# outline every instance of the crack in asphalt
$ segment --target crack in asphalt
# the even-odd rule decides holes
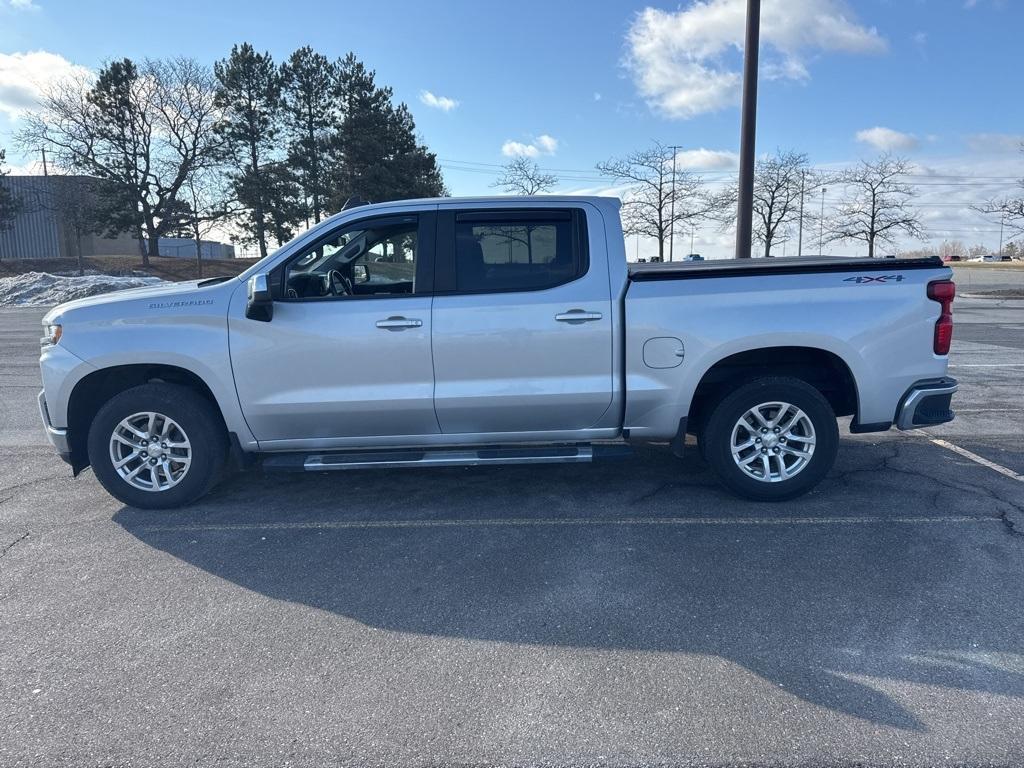
[[[945,489],[965,493],[975,493],[1006,506],[1018,513],[1024,514],[1024,506],[1010,499],[1004,498],[987,487],[968,483],[964,484],[953,483],[918,470],[895,467],[892,462],[902,457],[902,450],[913,442],[892,442],[892,454],[882,456],[873,466],[835,473],[831,478],[846,483],[852,475],[888,471],[901,475],[932,482]],[[1005,508],[997,514],[986,516],[1000,519],[1011,536],[1024,536],[1024,531],[1018,529]],[[937,507],[943,493],[937,490],[933,492],[931,500],[932,505]]]
[[[25,540],[30,537],[30,532],[25,532],[25,533],[1,549],[0,550],[0,558],[4,557],[11,549],[21,542]]]

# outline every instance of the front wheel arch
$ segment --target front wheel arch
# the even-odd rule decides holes
[[[71,454],[70,463],[75,476],[90,465],[87,444],[89,430],[97,413],[110,399],[129,389],[149,383],[168,383],[184,386],[195,391],[211,404],[226,431],[226,422],[218,402],[206,382],[192,371],[181,367],[163,364],[131,364],[105,368],[92,372],[76,383],[68,401],[68,430]]]
[[[141,509],[170,509],[191,504],[212,489],[222,477],[228,458],[228,436],[212,405],[194,390],[181,385],[159,382],[140,385],[117,393],[100,408],[89,430],[87,447],[95,476],[108,493],[124,503]],[[144,421],[134,419],[148,416],[148,428]],[[166,430],[167,425],[173,425],[175,430]]]

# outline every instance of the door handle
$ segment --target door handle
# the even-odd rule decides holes
[[[422,321],[418,319],[411,319],[399,316],[393,316],[382,320],[378,320],[375,324],[377,328],[394,331],[410,328],[417,328],[422,326]]]
[[[601,320],[603,316],[601,312],[591,312],[580,309],[573,309],[566,312],[557,314],[555,316],[556,321],[574,324],[578,324],[591,321]]]

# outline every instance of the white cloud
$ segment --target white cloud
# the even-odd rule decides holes
[[[557,151],[558,140],[546,134],[542,134],[535,139],[534,144],[536,146],[545,154],[552,155]]]
[[[36,11],[40,10],[40,6],[36,5],[32,0],[9,0],[8,4],[13,10],[28,11]]]
[[[859,131],[856,135],[856,140],[869,145],[883,152],[900,151],[909,151],[917,148],[920,143],[918,137],[912,134],[900,132],[886,127],[877,126],[872,128]]]
[[[1024,147],[1024,134],[983,133],[968,135],[967,140],[968,147],[975,152],[989,154],[999,154],[1020,153]]]
[[[520,142],[508,140],[503,144],[501,150],[503,155],[507,157],[527,157],[534,158],[539,155],[539,151],[537,147],[533,145],[528,145]]]
[[[428,90],[422,90],[419,96],[421,103],[429,107],[441,110],[441,111],[448,112],[454,109],[459,105],[460,101],[444,96],[438,96]]]
[[[701,148],[699,149],[681,151],[676,155],[677,167],[691,170],[730,170],[738,167],[738,156],[735,152],[720,150],[712,150]]]
[[[593,95],[593,99],[596,103],[596,101],[601,101],[603,95],[599,92],[594,92]]]
[[[6,113],[13,118],[20,116],[23,112],[36,106],[40,95],[47,87],[64,79],[92,75],[87,68],[73,64],[57,54],[44,51],[8,54],[0,53],[0,112]]]
[[[744,36],[745,0],[699,0],[685,10],[669,12],[649,7],[638,13],[627,35],[627,65],[641,94],[653,108],[671,117],[686,119],[737,103],[741,79],[740,62],[727,54],[742,50]],[[839,51],[851,53],[876,53],[886,50],[886,43],[876,30],[859,24],[853,19],[843,0],[768,0],[762,10],[761,39],[762,72],[769,78],[802,81],[810,77],[804,56],[821,51]]]
[[[558,140],[546,133],[538,136],[529,144],[511,140],[504,142],[501,149],[502,154],[507,157],[523,157],[536,158],[541,155],[555,155],[558,145]]]

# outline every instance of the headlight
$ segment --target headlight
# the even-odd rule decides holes
[[[62,335],[62,326],[59,324],[44,324],[44,333],[40,341],[41,347],[45,348],[51,346],[56,345],[59,341]]]

